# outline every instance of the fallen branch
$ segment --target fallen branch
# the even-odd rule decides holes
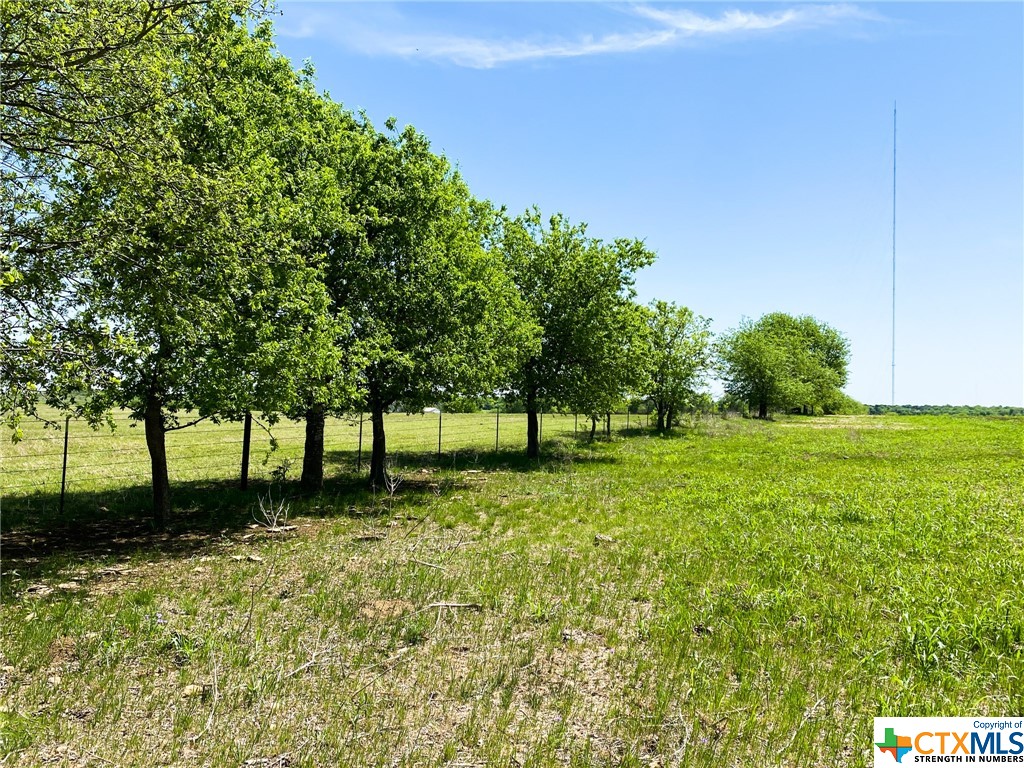
[[[309,659],[304,663],[284,675],[279,671],[277,678],[278,684],[283,680],[290,679],[331,656],[329,650],[323,647],[324,628],[321,628],[315,646],[310,655]]]

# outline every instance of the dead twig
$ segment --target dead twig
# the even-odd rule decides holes
[[[262,591],[266,586],[275,572],[277,563],[276,558],[267,571],[262,583],[258,584],[254,581],[251,589],[250,602],[247,618],[245,623],[238,633],[237,637],[240,638],[247,633],[251,625],[253,616],[256,595],[258,591]]]
[[[323,661],[328,655],[322,647],[324,631],[321,627],[314,649],[311,654],[309,660],[284,675],[278,674],[277,681],[279,683],[283,680],[289,679],[301,673],[307,669]]]
[[[216,657],[214,655],[213,672],[213,680],[212,695],[211,710],[204,729],[204,734],[210,731],[213,724],[219,697],[218,672],[218,665]]]
[[[414,558],[410,558],[408,562],[435,569],[441,570],[445,570],[445,566],[440,565],[420,560]]]
[[[409,653],[412,649],[412,646],[408,646],[401,649],[393,656],[384,662],[382,662],[385,668],[377,675],[357,690],[352,697],[359,695],[395,668]]]

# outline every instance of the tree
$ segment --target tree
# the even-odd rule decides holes
[[[311,265],[298,244],[326,189],[316,166],[282,171],[304,130],[298,108],[305,87],[285,59],[273,52],[268,25],[259,25],[252,31],[226,8],[212,6],[193,18],[166,62],[171,74],[196,85],[186,94],[175,90],[136,121],[135,129],[144,137],[136,162],[124,164],[116,152],[98,150],[54,184],[55,199],[43,220],[67,253],[66,263],[74,267],[70,305],[75,308],[55,332],[74,332],[89,340],[87,351],[94,367],[111,378],[108,385],[86,394],[128,410],[144,423],[151,462],[154,512],[157,523],[163,525],[171,509],[165,434],[194,422],[180,423],[179,414],[193,411],[199,419],[259,408],[273,411],[287,404],[294,390],[290,361],[329,359],[338,330],[329,313],[319,265]]]
[[[186,92],[192,84],[170,60],[173,51],[205,15],[218,14],[248,19],[258,12],[255,4],[231,0],[8,0],[0,5],[0,177],[0,407],[15,426],[20,412],[33,413],[42,388],[50,395],[61,388],[80,389],[98,379],[81,353],[81,338],[68,327],[52,333],[66,316],[77,268],[66,261],[77,238],[70,232],[70,243],[59,239],[45,217],[54,198],[54,187],[77,168],[100,168],[113,153],[122,166],[145,166],[145,146],[154,137],[136,117],[162,104],[173,91]],[[53,381],[52,368],[60,368],[62,382]],[[98,414],[87,409],[83,412],[95,420]]]
[[[349,412],[359,401],[358,382],[366,362],[362,341],[353,323],[354,293],[353,278],[373,266],[364,238],[363,225],[375,215],[366,184],[373,162],[375,133],[368,123],[358,120],[326,96],[317,96],[308,90],[302,94],[306,103],[301,112],[312,136],[300,152],[290,152],[289,173],[300,175],[316,168],[318,194],[310,199],[312,204],[296,246],[309,265],[321,270],[328,303],[321,321],[337,330],[331,344],[317,355],[291,361],[295,391],[285,412],[291,418],[305,420],[305,432],[301,484],[308,492],[322,489],[324,477],[324,436],[327,415]]]
[[[757,417],[765,420],[773,410],[802,408],[810,410],[819,409],[840,394],[840,389],[846,383],[849,358],[849,343],[839,332],[809,316],[794,317],[783,313],[771,313],[754,322],[745,319],[738,328],[726,334],[720,341],[717,348],[720,373],[724,381],[727,395],[740,399],[757,410]]]
[[[336,294],[345,294],[352,315],[354,343],[366,361],[359,376],[363,405],[370,413],[373,433],[370,472],[371,483],[382,486],[386,477],[386,441],[384,415],[396,402],[413,409],[459,396],[477,396],[494,389],[520,357],[534,349],[535,330],[523,312],[517,292],[503,268],[500,255],[488,247],[494,226],[494,212],[489,204],[476,201],[446,159],[431,152],[427,140],[410,126],[397,133],[389,120],[388,133],[375,135],[372,151],[357,166],[360,229],[356,238],[339,249],[329,271],[329,283]]]
[[[695,315],[690,309],[659,300],[651,303],[647,315],[650,349],[648,364],[650,375],[647,388],[648,398],[657,412],[657,430],[663,431],[672,427],[679,412],[696,397],[698,388],[705,383],[705,376],[712,362],[711,336],[708,319]]]
[[[542,405],[567,407],[594,416],[609,411],[638,380],[638,374],[643,370],[642,315],[634,302],[633,277],[637,270],[651,263],[655,257],[640,241],[620,239],[610,244],[586,236],[586,225],[571,225],[562,215],[554,215],[544,227],[538,210],[534,209],[504,222],[501,241],[507,268],[523,298],[532,321],[540,328],[540,349],[525,357],[507,386],[508,397],[524,402],[528,416],[527,455],[532,458],[539,455],[538,411]]]
[[[189,25],[214,7],[219,11],[245,19],[259,13],[257,4],[235,0],[7,0],[0,8],[0,127],[0,141],[6,163],[35,165],[81,161],[84,148],[95,147],[130,154],[130,142],[138,137],[130,118],[159,104],[167,90],[166,55],[189,31]]]

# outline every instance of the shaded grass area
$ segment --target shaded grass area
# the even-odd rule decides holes
[[[418,461],[423,454],[447,461],[457,454],[476,455],[505,454],[526,449],[526,414],[500,414],[480,412],[437,415],[390,413],[384,417],[389,450],[398,462]],[[121,414],[96,429],[72,419],[67,429],[68,453],[66,484],[71,494],[106,490],[116,494],[133,485],[148,482],[150,465],[141,424]],[[19,498],[37,494],[43,501],[61,490],[64,438],[63,421],[55,411],[42,414],[60,428],[48,428],[39,420],[23,421],[24,439],[16,443],[0,440],[0,486],[11,496]],[[239,423],[203,421],[195,426],[167,433],[168,468],[172,485],[239,480],[242,448],[242,427]],[[304,423],[285,420],[276,424],[253,428],[249,477],[255,482],[268,482],[276,477],[293,477],[299,472],[303,451]],[[369,423],[357,413],[348,418],[329,418],[324,429],[328,474],[349,474],[368,462],[371,438]],[[542,420],[544,438],[567,437],[575,432],[576,418],[570,414],[546,414]],[[615,430],[627,424],[626,415],[613,415]]]
[[[291,499],[293,529],[274,533],[252,522],[253,496],[209,484],[179,490],[180,516],[172,536],[147,532],[126,503],[85,546],[18,544],[16,536],[52,536],[44,514],[9,532],[5,498],[0,751],[12,765],[247,765],[565,765],[870,765],[871,718],[877,715],[1019,714],[1024,708],[1024,498],[1024,419],[857,418],[712,422],[665,439],[642,431],[607,443],[549,442],[543,462],[469,452],[439,463],[424,453],[397,470],[402,480],[392,492],[371,492],[342,475],[320,497]],[[84,513],[101,497],[78,499]]]

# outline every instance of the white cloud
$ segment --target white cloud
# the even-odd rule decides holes
[[[671,30],[661,30],[624,34],[611,34],[597,37],[583,36],[574,40],[496,40],[461,36],[391,35],[381,40],[363,40],[355,46],[363,53],[392,55],[409,58],[423,58],[448,61],[457,65],[472,68],[489,68],[504,64],[554,58],[565,58],[617,53],[627,53],[665,45],[676,36]]]
[[[410,23],[393,11],[373,21],[358,18],[332,19],[318,11],[304,14],[287,11],[278,27],[279,34],[288,37],[330,37],[352,50],[368,55],[444,61],[467,68],[492,68],[503,64],[606,54],[623,54],[675,45],[699,39],[724,39],[789,30],[808,30],[852,20],[880,20],[878,16],[851,5],[803,5],[784,10],[764,13],[728,9],[716,16],[704,15],[690,10],[657,8],[645,5],[629,6],[629,13],[652,24],[648,29],[564,38],[539,38],[505,39],[401,30]]]
[[[690,10],[668,9],[658,9],[647,6],[636,6],[633,11],[641,16],[661,23],[684,36],[693,37],[707,37],[776,30],[785,28],[796,29],[807,29],[829,25],[845,20],[878,20],[878,16],[848,4],[832,5],[805,5],[771,13],[759,13],[729,9],[716,18],[701,15]]]

